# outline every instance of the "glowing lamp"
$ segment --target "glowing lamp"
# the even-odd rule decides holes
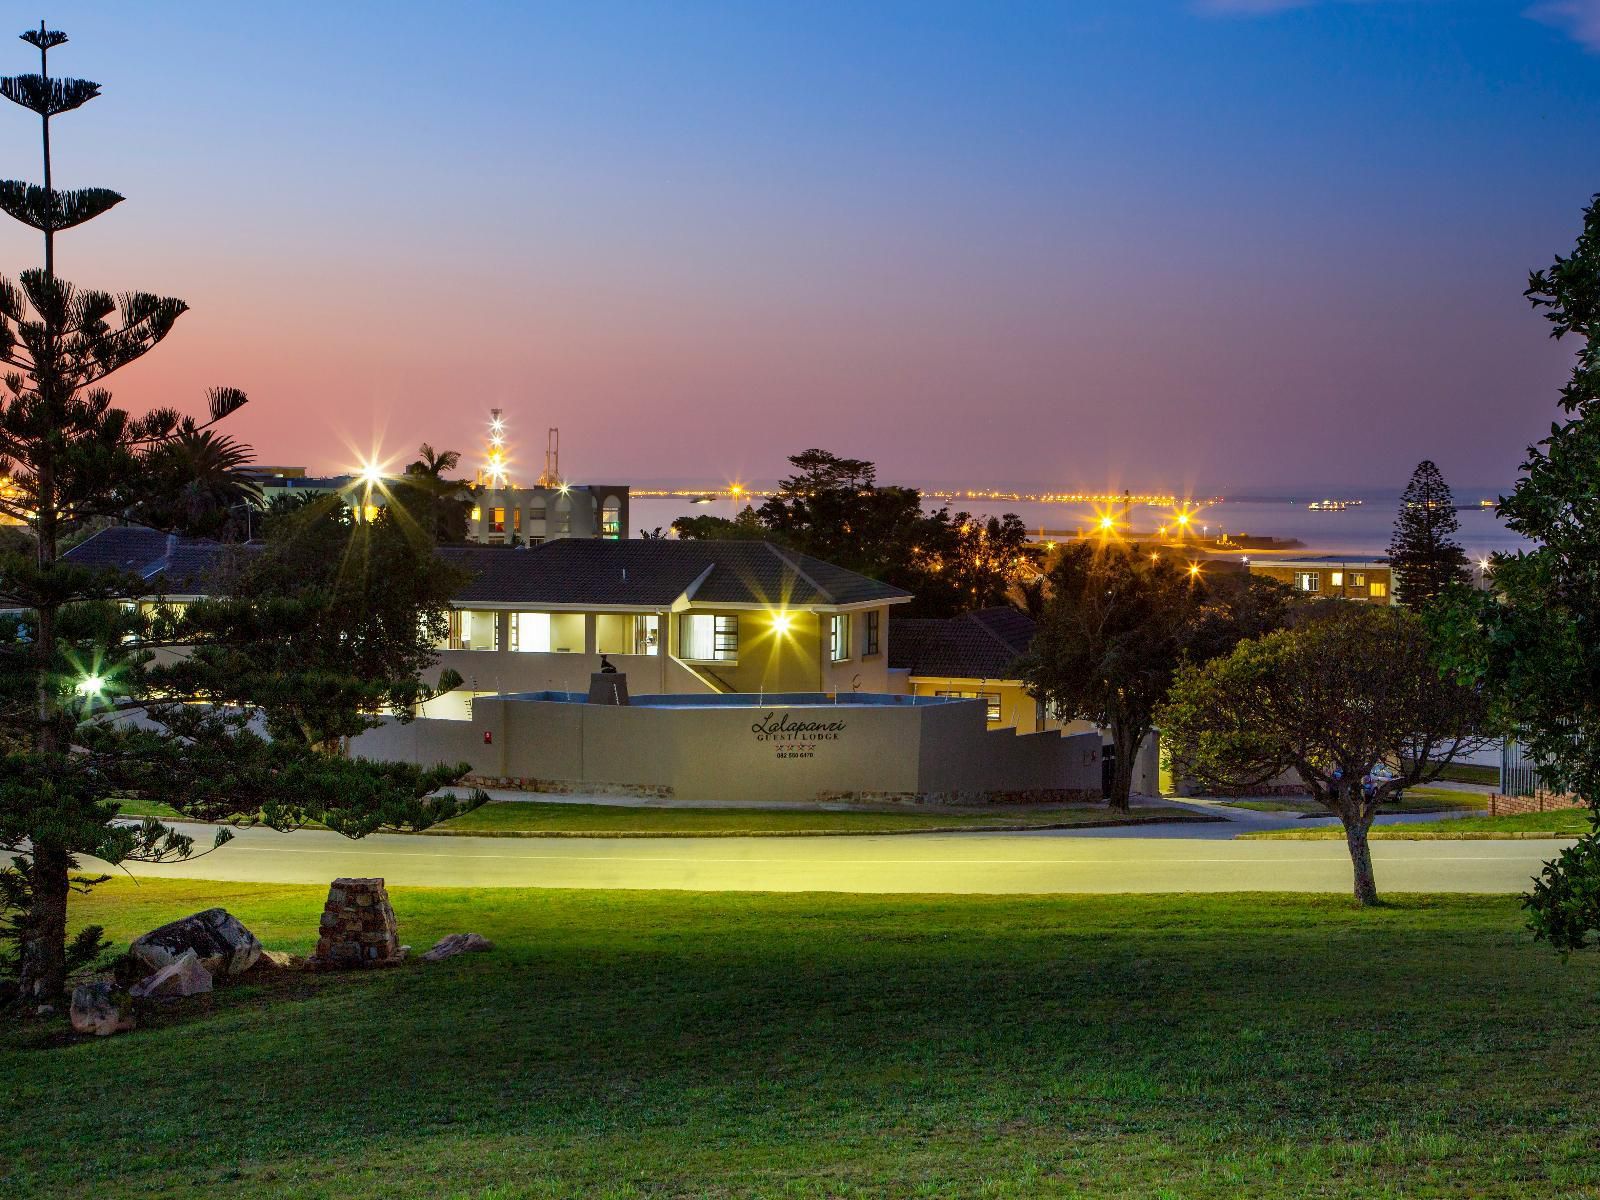
[[[1114,520],[1110,515],[1100,517],[1099,526],[1102,530],[1111,530],[1114,526]]]
[[[792,630],[793,618],[787,612],[780,612],[772,615],[772,627],[774,632],[779,635],[786,635]]]
[[[103,694],[106,681],[103,676],[96,674],[89,674],[78,681],[74,688],[78,694],[87,698],[98,698]]]
[[[1197,563],[1191,563],[1188,569],[1188,572],[1191,577],[1197,577],[1201,571],[1201,566]]]

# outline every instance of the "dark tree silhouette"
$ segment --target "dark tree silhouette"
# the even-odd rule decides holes
[[[1421,608],[1441,595],[1450,585],[1470,583],[1471,577],[1466,554],[1454,536],[1460,531],[1452,494],[1437,466],[1430,459],[1419,463],[1402,495],[1389,550],[1390,562],[1394,573],[1397,600],[1411,607]]]
[[[159,344],[185,310],[183,301],[144,293],[111,294],[75,287],[55,274],[55,235],[110,210],[122,197],[104,188],[58,191],[52,187],[51,121],[98,95],[95,82],[50,77],[48,56],[67,36],[41,27],[21,37],[39,52],[40,72],[0,79],[0,95],[39,116],[44,185],[0,180],[0,209],[43,235],[44,266],[0,282],[0,453],[0,510],[31,528],[31,545],[0,544],[0,850],[11,856],[0,872],[0,976],[17,975],[17,993],[33,1004],[58,1003],[70,969],[91,962],[102,950],[98,928],[66,943],[68,894],[102,879],[79,872],[79,855],[113,864],[187,857],[194,840],[150,818],[138,825],[116,822],[119,798],[159,799],[195,816],[256,816],[284,826],[309,816],[356,836],[384,823],[423,826],[457,807],[432,795],[466,771],[353,761],[319,753],[306,742],[260,738],[250,725],[278,693],[306,690],[364,706],[359,721],[324,721],[340,733],[373,721],[375,699],[415,697],[416,644],[427,645],[440,620],[438,598],[421,578],[410,585],[425,610],[389,614],[387,634],[332,589],[192,607],[207,623],[139,608],[153,585],[133,573],[80,566],[61,557],[64,540],[95,520],[131,515],[173,531],[204,530],[252,490],[237,474],[249,451],[209,430],[247,400],[236,388],[211,389],[204,420],[161,407],[138,417],[116,407],[101,381]],[[340,663],[280,657],[276,671],[239,671],[239,663],[264,663],[273,646],[313,626],[323,640],[386,636],[392,675],[347,686]],[[206,654],[175,668],[152,665],[162,644],[191,646],[198,632],[212,643]],[[150,724],[107,719],[132,708],[145,712]],[[414,574],[434,569],[431,553],[407,561]]]

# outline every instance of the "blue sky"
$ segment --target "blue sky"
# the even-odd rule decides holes
[[[122,378],[124,402],[188,402],[212,382],[243,385],[254,398],[236,426],[269,459],[331,468],[373,448],[401,457],[423,440],[474,451],[488,406],[505,407],[532,463],[546,425],[560,425],[571,475],[633,479],[773,478],[786,454],[814,444],[878,460],[894,479],[1178,488],[1400,485],[1417,459],[1431,456],[1462,486],[1509,484],[1526,443],[1548,426],[1566,359],[1520,296],[1528,270],[1570,246],[1599,175],[1600,5],[1429,1],[1134,3],[793,5],[274,4],[201,10],[174,4],[58,3],[43,14],[73,37],[55,66],[105,83],[105,97],[57,124],[59,178],[123,190],[128,203],[63,242],[63,270],[86,283],[171,291],[195,306],[168,344]],[[35,132],[19,109],[0,121],[7,174],[36,178]],[[37,255],[24,230],[0,230],[3,270],[18,271]],[[31,69],[19,42],[4,69]]]

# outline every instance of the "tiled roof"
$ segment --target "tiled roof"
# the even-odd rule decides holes
[[[758,541],[612,540],[564,538],[529,549],[472,545],[440,547],[440,556],[470,572],[473,578],[453,597],[458,604],[609,605],[666,608],[685,595],[699,604],[840,605],[878,601],[892,603],[909,598],[909,593],[839,567]],[[66,555],[73,562],[133,570],[148,578],[163,574],[168,592],[190,594],[203,589],[206,578],[225,568],[228,558],[243,548],[196,539],[171,538],[147,529],[120,526],[97,534]]]
[[[1035,631],[1035,621],[1018,610],[1002,607],[981,610],[949,619],[895,618],[891,622],[888,648],[890,668],[908,670],[914,676],[993,680],[1015,678],[1015,661],[1027,652]]]
[[[143,527],[126,526],[109,528],[98,532],[65,554],[65,559],[75,565],[131,571],[152,582],[152,590],[181,595],[203,595],[218,574],[238,552],[248,552],[248,548],[202,539],[181,538]]]
[[[165,555],[169,536],[159,531],[141,527],[113,527],[98,532],[66,553],[65,558],[79,566],[132,571],[143,575],[151,564]]]
[[[876,601],[893,602],[909,598],[908,592],[841,568],[758,541],[622,540],[563,538],[529,549],[490,547],[444,547],[440,553],[477,574],[457,596],[459,602],[638,606],[667,607],[686,594],[698,604],[837,605]]]

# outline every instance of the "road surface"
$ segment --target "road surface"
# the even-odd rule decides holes
[[[128,864],[134,876],[323,884],[337,876],[381,876],[394,886],[447,886],[934,893],[1079,893],[1217,891],[1349,891],[1351,867],[1343,841],[1223,841],[1216,826],[1164,826],[1169,836],[1153,836],[1155,829],[1060,833],[704,838],[496,838],[375,835],[356,842],[322,830],[285,834],[263,829],[241,829],[232,843],[210,854],[170,865]],[[1374,841],[1371,846],[1380,891],[1516,893],[1526,890],[1531,876],[1566,843],[1551,838],[1495,841]],[[198,845],[210,844],[212,829],[190,825]]]

